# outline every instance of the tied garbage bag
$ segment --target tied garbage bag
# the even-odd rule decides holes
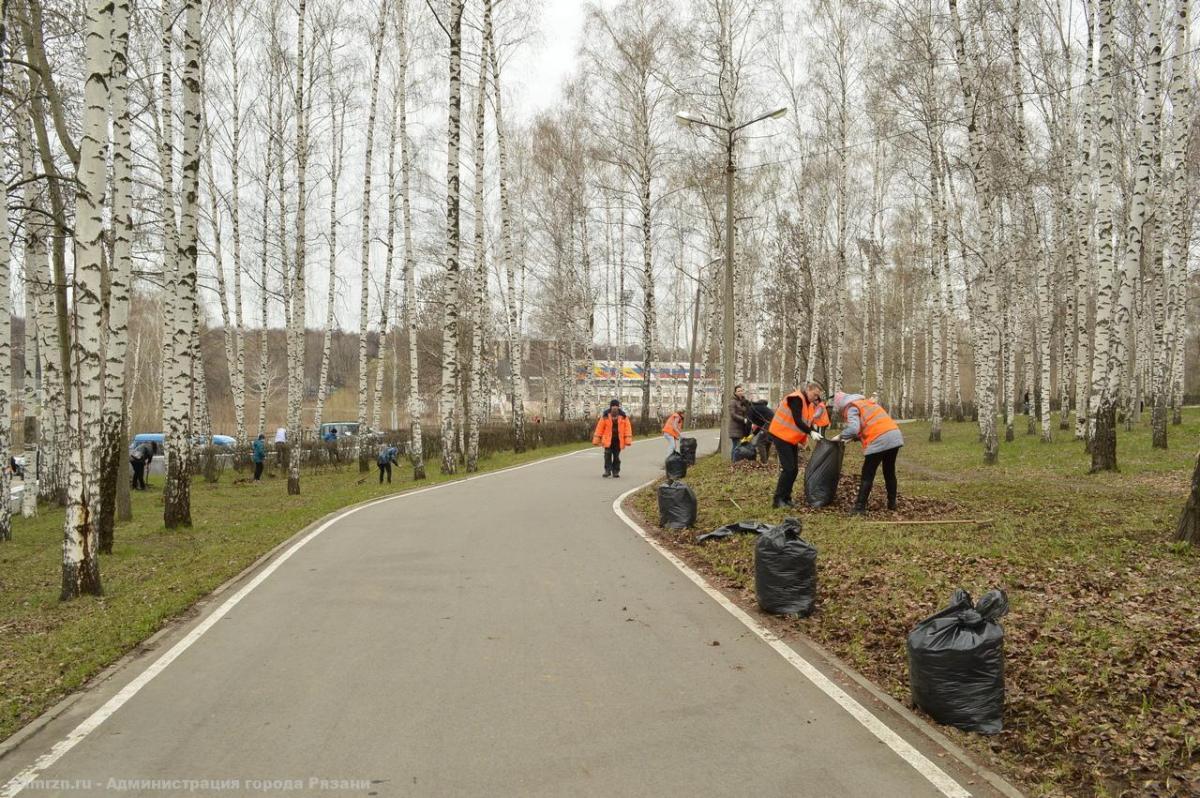
[[[720,539],[732,536],[736,534],[751,534],[760,535],[771,529],[768,524],[755,520],[744,520],[734,523],[725,525],[716,529],[711,532],[700,535],[696,538],[696,542],[700,543],[710,539]]]
[[[688,466],[692,466],[696,464],[696,458],[698,446],[696,438],[684,437],[680,437],[680,453]]]
[[[671,480],[675,480],[680,479],[686,476],[688,465],[684,456],[677,452],[671,452],[667,457],[665,463],[666,476]]]
[[[756,543],[755,552],[756,593],[759,606],[765,611],[776,614],[796,614],[804,616],[811,614],[815,605],[817,585],[817,549],[800,537],[802,526],[800,519],[789,517],[781,524],[762,533]]]
[[[673,480],[658,486],[658,501],[660,516],[659,525],[666,529],[683,529],[693,527],[696,520],[698,505],[696,495],[690,486],[680,481]]]
[[[747,461],[752,462],[756,460],[757,456],[757,450],[752,440],[747,439],[742,441],[734,448],[732,458],[733,462]]]
[[[835,500],[844,456],[845,446],[843,442],[829,439],[823,439],[817,442],[815,450],[806,467],[804,481],[805,498],[807,505],[813,508],[819,508],[832,504]]]
[[[914,703],[938,722],[968,731],[992,735],[1003,730],[1002,716],[1005,693],[1003,659],[1003,630],[998,621],[1008,610],[1008,602],[1003,590],[988,591],[974,606],[968,592],[959,588],[954,593],[949,606],[918,624],[907,637],[911,689]]]

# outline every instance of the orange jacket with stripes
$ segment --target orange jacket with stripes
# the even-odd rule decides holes
[[[593,445],[609,448],[612,439],[613,423],[610,413],[606,412],[598,421],[593,437]],[[623,449],[632,445],[633,441],[632,425],[627,415],[622,413],[617,416],[618,422],[618,449]]]
[[[669,415],[662,429],[664,434],[676,439],[681,438],[683,423],[683,418],[680,413],[676,412]]]

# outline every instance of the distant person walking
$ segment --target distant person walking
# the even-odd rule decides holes
[[[604,477],[619,478],[621,466],[620,454],[623,449],[632,445],[633,441],[632,425],[628,417],[621,408],[621,402],[613,398],[608,409],[601,415],[594,432],[593,445],[604,447]]]
[[[784,397],[774,412],[768,431],[778,455],[781,469],[773,499],[773,508],[791,508],[793,487],[799,471],[799,448],[807,444],[810,437],[821,441],[822,435],[815,425],[815,419],[825,415],[822,399],[823,388],[819,383],[809,382],[801,388]]]
[[[680,452],[680,441],[683,429],[684,411],[677,411],[670,414],[666,420],[663,427],[663,434],[668,444],[668,454]]]
[[[898,453],[905,443],[898,425],[880,405],[858,394],[845,394],[839,391],[834,398],[834,411],[842,415],[846,425],[839,436],[843,440],[859,440],[863,446],[864,460],[858,495],[851,515],[862,515],[866,513],[867,504],[877,470],[882,464],[887,493],[887,506],[889,510],[896,510],[898,486],[895,466]]]
[[[278,427],[275,433],[274,445],[277,456],[277,467],[287,470],[289,466],[288,458],[287,433],[286,427]]]
[[[265,464],[267,451],[264,434],[260,434],[255,440],[252,445],[252,460],[254,464],[254,482],[260,482]]]
[[[744,387],[739,384],[734,388],[734,394],[729,400],[730,427],[727,433],[731,443],[730,452],[730,459],[733,460],[733,453],[742,439],[751,433],[750,414],[750,403],[746,397]]]
[[[392,481],[392,465],[398,466],[398,457],[399,451],[397,447],[385,445],[381,450],[377,458],[377,463],[379,470],[379,483],[383,484],[385,472],[389,485]]]

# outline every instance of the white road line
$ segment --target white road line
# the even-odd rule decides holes
[[[0,792],[0,798],[14,798],[119,709],[184,652],[194,644],[213,626],[300,549],[329,528],[352,514],[376,505],[538,465],[590,451],[590,448],[575,451],[465,478],[451,480],[424,488],[405,492],[360,504],[342,511],[299,540],[266,566],[239,590],[153,663],[31,765],[8,781]]]
[[[648,534],[624,512],[622,505],[629,496],[653,483],[652,481],[626,492],[615,500],[612,506],[614,513],[636,533],[715,601],[778,653],[812,683],[916,770],[948,798],[971,798],[971,794],[922,754],[773,633],[731,601],[721,592],[713,587],[699,574]]]

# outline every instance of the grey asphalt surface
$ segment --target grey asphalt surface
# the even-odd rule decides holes
[[[297,552],[154,680],[51,768],[21,795],[178,795],[183,789],[113,789],[111,779],[236,779],[238,787],[195,794],[486,796],[937,796],[939,791],[634,534],[610,510],[616,496],[656,475],[665,453],[662,440],[648,440],[627,451],[621,480],[604,480],[599,450],[577,454],[374,505],[337,523]],[[45,751],[156,655],[131,665],[0,762],[0,783]],[[346,789],[310,782],[318,778],[362,781]],[[701,450],[715,446],[714,432],[701,437]]]

